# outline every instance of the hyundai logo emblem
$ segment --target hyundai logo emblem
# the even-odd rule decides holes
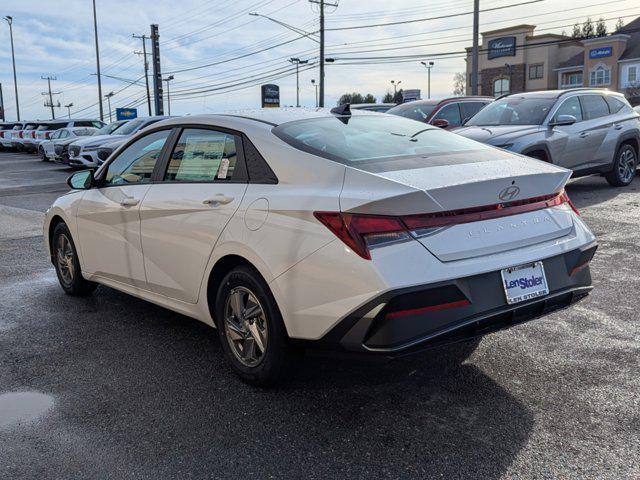
[[[513,200],[514,198],[518,196],[520,192],[520,188],[516,186],[512,185],[512,186],[507,187],[500,191],[498,196],[500,200],[507,201]]]

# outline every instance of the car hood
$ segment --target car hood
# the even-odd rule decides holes
[[[500,126],[469,126],[456,129],[455,133],[471,139],[492,145],[499,146],[511,142],[520,137],[544,131],[544,127],[537,125],[502,125]]]
[[[128,137],[121,137],[123,138],[117,140],[106,142],[105,142],[99,146],[102,148],[110,148],[114,150],[124,143],[128,140]]]
[[[95,147],[100,146],[105,143],[118,138],[124,138],[124,135],[99,135],[97,136],[90,136],[73,142],[74,145],[84,147]]]

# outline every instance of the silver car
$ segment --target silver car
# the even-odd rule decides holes
[[[636,173],[640,143],[640,115],[634,111],[622,94],[599,89],[572,89],[566,90],[519,93],[502,97],[486,107],[455,132],[466,137],[514,152],[531,156],[573,170],[576,176],[598,173],[603,175],[612,186],[624,186],[630,184]]]

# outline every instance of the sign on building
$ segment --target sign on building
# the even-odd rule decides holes
[[[505,37],[494,39],[489,41],[488,46],[488,59],[491,59],[508,56],[516,56],[516,37],[512,36],[510,37]]]
[[[612,48],[613,47],[609,46],[607,47],[603,47],[592,49],[589,52],[589,57],[590,59],[594,59],[608,57],[612,56]]]
[[[274,84],[265,84],[267,85],[262,85],[261,90],[262,104],[262,108],[274,108],[280,106],[280,101],[279,86]]]
[[[131,120],[137,118],[137,109],[135,108],[116,108],[116,118],[118,121],[123,120]]]

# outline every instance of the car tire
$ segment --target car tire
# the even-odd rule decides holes
[[[245,382],[259,386],[273,385],[279,379],[288,356],[287,333],[280,312],[267,284],[257,272],[248,266],[240,266],[229,272],[222,281],[216,295],[215,312],[218,333],[224,354],[236,374]]]
[[[610,185],[617,187],[627,186],[632,182],[636,174],[636,170],[638,166],[638,153],[631,144],[622,144],[618,150],[615,157],[612,170],[604,175]]]
[[[45,153],[43,148],[41,147],[40,147],[38,152],[40,156],[41,160],[41,161],[46,162],[50,161],[49,160]]]
[[[52,258],[59,282],[65,293],[75,296],[85,296],[91,294],[96,288],[98,284],[86,280],[82,275],[77,253],[71,234],[66,224],[62,222],[55,226],[51,244],[52,254]]]

